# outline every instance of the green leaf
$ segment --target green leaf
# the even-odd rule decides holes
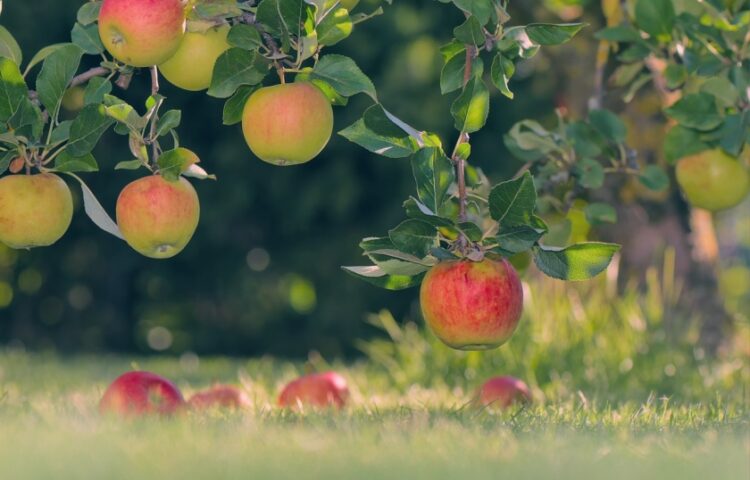
[[[437,215],[425,205],[412,197],[404,202],[403,206],[409,218],[420,220],[437,228],[448,228],[452,231],[455,230],[455,224],[451,219]]]
[[[411,163],[419,200],[433,212],[439,215],[446,200],[447,192],[455,177],[453,165],[440,148],[428,147],[420,150],[412,156]]]
[[[70,129],[72,124],[72,120],[67,120],[59,123],[53,130],[50,136],[49,145],[56,145],[63,142],[68,140],[70,137]]]
[[[175,149],[164,152],[157,160],[157,164],[159,168],[159,172],[164,179],[171,182],[177,181],[182,173],[184,172],[192,165],[199,162],[199,160],[195,153],[185,148],[180,147]]]
[[[81,157],[92,151],[101,136],[114,122],[106,113],[104,105],[92,104],[84,107],[73,121],[70,128],[70,137],[69,142],[65,147],[67,152],[74,157]]]
[[[42,130],[44,125],[40,108],[36,105],[26,96],[22,98],[17,110],[7,121],[8,126],[13,129],[15,135],[24,136],[35,141],[40,141]]]
[[[426,256],[430,249],[435,243],[437,233],[435,227],[422,221],[414,219],[410,219],[403,222],[393,229],[389,231],[389,237],[396,248],[400,251],[413,255],[418,258],[422,258]]]
[[[32,58],[29,62],[24,72],[25,77],[31,69],[39,63],[46,59],[49,55],[53,53],[63,47],[71,44],[69,43],[59,43],[46,46],[40,49]]]
[[[714,97],[709,93],[701,93],[685,95],[674,104],[665,110],[665,113],[685,127],[691,128],[703,131],[711,130],[720,125],[723,119],[722,115],[719,112]]]
[[[377,95],[372,81],[363,73],[352,59],[341,55],[330,54],[321,58],[314,67],[310,78],[323,80],[328,83],[341,95],[345,97],[349,97],[359,93],[365,93],[377,102]]]
[[[493,219],[499,222],[502,228],[520,225],[532,225],[536,203],[536,192],[532,175],[528,171],[519,177],[498,184],[492,188],[489,197],[490,213]]]
[[[640,182],[650,190],[659,191],[666,189],[669,185],[669,177],[663,169],[657,165],[647,165],[638,177]]]
[[[240,48],[231,48],[225,52],[218,58],[214,67],[211,85],[207,92],[209,96],[220,98],[227,98],[232,96],[241,85],[257,85],[264,79],[270,66],[269,62],[256,52],[244,50]]]
[[[596,225],[604,223],[617,223],[617,213],[614,207],[605,203],[595,202],[587,205],[584,209],[586,220],[592,225]]]
[[[243,12],[235,0],[212,0],[210,1],[205,1],[195,2],[194,11],[195,14],[198,19],[211,20],[215,20],[218,18],[228,18],[240,16]]]
[[[105,50],[99,35],[98,26],[95,24],[84,26],[76,22],[71,32],[71,38],[73,43],[81,48],[85,53],[93,55],[100,54]]]
[[[245,24],[239,24],[232,26],[227,36],[227,41],[231,46],[247,50],[256,50],[263,45],[260,33],[258,31],[255,27]]]
[[[78,69],[83,52],[77,45],[69,44],[59,48],[53,52],[45,59],[40,73],[36,81],[36,87],[40,101],[49,112],[56,113],[62,97],[68,85]]]
[[[157,137],[164,136],[168,134],[170,130],[177,128],[180,124],[181,120],[181,111],[174,109],[166,112],[160,117],[157,123],[157,127],[156,131]]]
[[[386,116],[382,106],[376,104],[367,109],[364,113],[362,118],[339,133],[350,141],[357,144],[374,153],[390,158],[400,158],[412,155],[418,148],[416,141],[402,129],[396,125]]]
[[[614,42],[633,42],[640,41],[641,39],[639,32],[631,26],[627,25],[617,25],[619,26],[608,27],[601,30],[594,35],[596,39]]]
[[[540,45],[557,45],[565,43],[575,36],[586,24],[580,23],[557,24],[532,23],[526,26],[525,31],[531,41]]]
[[[455,100],[451,106],[451,112],[455,121],[455,128],[461,132],[470,133],[478,131],[485,125],[489,111],[489,92],[484,83],[481,77],[474,77],[465,87],[460,96]]]
[[[77,21],[83,25],[87,25],[92,24],[97,21],[102,3],[101,1],[90,1],[83,4],[79,9],[77,13]]]
[[[605,175],[603,167],[597,160],[589,158],[582,158],[577,163],[574,169],[574,173],[578,176],[579,182],[584,188],[593,189],[597,189],[603,186]]]
[[[16,63],[9,58],[0,57],[0,122],[7,122],[16,112],[19,108],[24,98],[28,98],[28,89]]]
[[[687,80],[688,76],[687,69],[683,65],[670,63],[664,70],[664,76],[667,88],[671,89],[675,89],[680,87]]]
[[[485,41],[485,37],[482,26],[475,16],[469,16],[464,23],[453,29],[454,37],[463,44],[469,44],[477,46],[480,45],[484,45]]]
[[[105,112],[108,116],[127,127],[131,131],[141,131],[146,126],[147,122],[146,118],[140,116],[131,105],[128,104],[117,99],[117,102],[111,105],[105,106]],[[108,95],[104,97],[106,102],[110,99],[114,99],[114,97]]]
[[[144,162],[140,159],[132,159],[134,160],[122,161],[117,163],[114,168],[116,170],[135,170],[144,166]]]
[[[746,142],[750,140],[749,136],[750,132],[750,110],[746,110],[741,114],[735,114],[727,115],[722,125],[718,134],[720,139],[720,146],[729,153],[734,156],[739,156]]]
[[[635,6],[635,20],[637,25],[651,36],[660,41],[668,41],[671,37],[675,19],[675,12],[672,0],[637,0]]]
[[[498,53],[495,57],[491,66],[491,78],[493,83],[499,91],[509,99],[513,99],[514,95],[509,88],[508,82],[515,72],[515,65],[512,60],[500,53]]]
[[[669,130],[665,136],[663,149],[665,157],[668,163],[673,164],[682,157],[712,148],[701,140],[699,132],[679,125],[675,125]]]
[[[418,286],[421,282],[424,275],[423,273],[416,275],[388,275],[380,266],[375,265],[371,266],[346,266],[341,268],[346,272],[351,275],[381,288],[395,291]]]
[[[462,88],[466,64],[465,57],[465,48],[458,53],[447,59],[441,71],[440,82],[441,93],[445,94]],[[475,77],[479,77],[483,76],[484,64],[480,56],[478,56],[472,59],[470,76]]]
[[[486,25],[489,21],[495,8],[493,0],[453,0],[453,3],[460,9],[474,16],[482,26]]]
[[[256,20],[266,26],[269,33],[277,35],[293,35],[299,38],[301,32],[303,19],[307,8],[305,4],[302,0],[262,0],[258,5],[256,15]]]
[[[0,175],[6,172],[11,162],[19,153],[15,150],[11,150],[4,152],[0,153]]]
[[[619,245],[607,243],[592,242],[578,243],[562,249],[541,246],[534,248],[533,253],[535,263],[542,272],[553,278],[564,280],[577,281],[590,279],[605,270],[611,261],[614,254],[621,249]]]
[[[726,108],[735,107],[740,97],[738,90],[730,80],[722,76],[717,76],[708,79],[701,85],[700,90],[714,96],[721,107]]]
[[[599,155],[605,146],[605,142],[602,136],[591,124],[580,121],[576,121],[569,123],[566,127],[566,134],[570,143],[572,144],[577,155],[584,157],[595,157]]]
[[[242,121],[242,116],[246,102],[253,92],[259,88],[257,86],[242,85],[225,103],[223,109],[223,125],[231,125],[239,123]]]
[[[498,253],[509,256],[526,251],[532,248],[545,232],[545,229],[540,229],[527,225],[518,225],[516,226],[504,227],[496,236],[500,251]]]
[[[23,58],[21,49],[14,37],[6,28],[0,25],[0,57],[8,58],[20,66]]]
[[[54,170],[58,172],[95,172],[99,170],[97,162],[91,153],[88,153],[82,156],[76,157],[70,155],[69,151],[65,150],[58,155],[55,159],[55,163]]]
[[[616,68],[611,77],[610,80],[613,86],[618,87],[624,87],[634,80],[643,69],[644,65],[641,61],[635,63],[623,64]]]
[[[324,46],[328,46],[333,45],[348,37],[351,33],[353,29],[353,24],[351,19],[347,10],[343,8],[337,8],[332,12],[325,16],[315,29],[317,33],[317,40],[319,45]]]
[[[624,142],[627,134],[627,130],[624,124],[620,118],[609,110],[597,109],[589,111],[588,119],[591,126],[604,136],[610,140],[617,143]]]
[[[89,80],[84,92],[84,105],[100,103],[104,102],[104,96],[110,94],[112,90],[112,83],[107,79],[100,77],[94,77]]]

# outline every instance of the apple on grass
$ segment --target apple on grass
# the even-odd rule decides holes
[[[196,91],[207,89],[211,83],[214,66],[219,56],[231,47],[226,39],[230,29],[229,25],[216,26],[203,31],[188,31],[184,36],[176,53],[163,63],[159,65],[159,69],[163,76],[172,84],[185,90]]]
[[[178,388],[168,380],[158,375],[143,371],[133,371],[124,374],[117,378],[106,390],[99,404],[99,411],[104,414],[110,413],[126,416],[136,416],[148,414],[159,414],[166,415],[175,413],[182,409],[185,405],[182,395]]]
[[[134,181],[126,186],[118,197],[116,208],[117,223],[124,238],[131,247],[143,255],[151,258],[160,259],[173,257],[183,250],[193,236],[198,224],[200,213],[200,205],[196,191],[190,183],[181,176],[176,182],[169,182],[157,174]]]
[[[505,259],[495,260],[485,257],[482,261],[460,260],[451,260],[438,263],[424,277],[420,291],[420,301],[422,313],[426,322],[438,338],[452,348],[467,350],[481,350],[495,348],[506,342],[516,329],[522,313],[523,305],[523,289],[517,273],[510,263]]]
[[[528,386],[521,380],[511,376],[501,376],[492,378],[485,382],[479,390],[477,394],[477,399],[478,403],[485,407],[505,409],[517,403],[527,403],[531,402],[531,395]]]
[[[12,248],[18,249],[52,245],[63,236],[71,223],[73,211],[73,202],[70,189],[62,179],[56,175],[48,173],[29,175],[9,175],[0,179],[0,242]]]
[[[231,385],[214,385],[216,386],[195,393],[188,401],[189,406],[195,410],[208,410],[217,408],[230,409],[244,409],[250,407],[250,401],[245,392]]]
[[[326,372],[303,376],[287,384],[282,391],[278,399],[278,403],[282,408],[301,409],[305,407],[322,408],[333,407],[341,408],[347,403],[349,392],[346,380],[339,374],[335,372]]]
[[[718,211],[734,207],[744,199],[750,190],[750,173],[740,160],[729,155],[720,149],[712,149],[703,151],[683,158],[678,161],[676,168],[677,181],[685,197],[691,205],[711,211]]]
[[[330,102],[320,89],[308,82],[298,82],[261,88],[251,94],[244,107],[242,119],[242,127],[244,136],[248,145],[254,154],[263,161],[280,166],[301,164],[309,161],[319,154],[329,141],[333,128],[333,112]]]
[[[104,46],[117,60],[135,67],[147,67],[163,63],[178,50],[186,28],[186,18],[184,1],[179,0],[103,0],[98,19],[99,34]]]

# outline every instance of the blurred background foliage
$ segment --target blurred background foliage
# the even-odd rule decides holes
[[[183,108],[182,143],[199,154],[205,167],[219,177],[218,182],[195,182],[203,207],[199,228],[189,247],[174,260],[156,261],[139,256],[120,241],[98,230],[83,213],[78,192],[77,212],[70,230],[55,247],[18,252],[0,246],[0,344],[37,350],[209,354],[303,356],[313,349],[326,356],[378,355],[378,339],[387,339],[392,349],[404,348],[369,322],[368,312],[388,310],[377,318],[418,319],[417,291],[386,292],[352,279],[340,270],[340,265],[360,263],[358,239],[382,233],[402,217],[401,202],[414,190],[408,162],[379,158],[335,135],[321,157],[301,167],[278,168],[254,159],[244,143],[239,126],[225,127],[221,121],[222,102],[207,96],[180,91],[164,82],[162,90],[172,108]],[[438,84],[441,63],[438,49],[462,20],[456,8],[431,0],[397,0],[379,17],[358,27],[350,38],[331,49],[352,57],[373,80],[387,109],[416,127],[451,136],[450,97],[441,97]],[[513,24],[537,21],[585,21],[591,25],[573,43],[544,51],[520,66],[512,81],[513,102],[494,92],[492,112],[485,129],[472,139],[472,161],[494,181],[509,177],[521,166],[503,146],[502,137],[516,121],[531,117],[549,124],[556,107],[580,116],[591,93],[597,44],[592,35],[603,24],[599,2],[570,0],[511,1]],[[40,0],[33,2],[5,2],[0,22],[16,36],[27,58],[47,44],[67,41],[80,0]],[[747,203],[719,219],[725,269],[720,277],[727,305],[739,320],[739,332],[746,332],[750,284],[750,217]],[[613,309],[602,282],[592,283],[590,295],[604,295],[587,328],[608,329],[629,338],[653,330],[634,326],[634,317],[622,308],[649,308],[648,279],[640,268],[638,284],[621,277],[622,312]],[[112,170],[116,162],[130,158],[126,144],[110,132],[94,153],[104,171],[85,179],[111,214],[119,191],[139,174]],[[659,100],[646,90],[629,108],[635,148],[651,148],[660,142],[660,128],[641,128],[659,118]],[[560,299],[548,314],[560,316],[561,324],[581,306],[561,299],[576,298],[577,287],[536,279],[532,268],[525,276],[535,298]],[[362,95],[336,111],[336,131],[352,124],[369,104]],[[140,72],[122,97],[136,105],[148,96],[147,72]],[[656,275],[663,274],[664,240],[657,235],[646,256]],[[697,354],[687,349],[689,360],[665,360],[655,375],[671,377],[672,368],[692,367]],[[495,356],[506,365],[533,338],[523,335]],[[681,344],[694,345],[692,319],[686,318],[676,326]],[[621,199],[632,202],[664,202],[626,188]],[[685,258],[679,248],[669,276],[679,283],[679,262]],[[625,219],[627,229],[645,228],[650,218]],[[632,369],[633,362],[622,364],[628,351],[613,362],[612,372]],[[560,350],[560,365],[600,360],[570,357]],[[362,0],[360,9],[371,10],[378,0]],[[671,314],[660,309],[659,328]],[[75,91],[70,94],[67,107],[76,108]],[[621,344],[636,351],[639,341]],[[474,353],[450,358],[472,360]],[[664,346],[672,330],[664,328]],[[532,328],[526,321],[521,332]]]

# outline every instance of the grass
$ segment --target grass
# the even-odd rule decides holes
[[[305,365],[267,358],[248,359],[200,358],[194,356],[134,358],[101,355],[67,357],[11,351],[0,352],[0,479],[53,478],[147,479],[152,478],[338,478],[355,479],[430,478],[468,478],[747,479],[750,475],[750,444],[747,387],[749,378],[747,320],[738,314],[736,334],[713,359],[696,347],[695,320],[679,309],[679,287],[653,271],[645,288],[632,287],[615,297],[606,279],[575,286],[540,280],[527,285],[526,317],[510,344],[490,353],[456,352],[444,347],[414,323],[397,323],[387,311],[369,316],[369,321],[383,331],[381,338],[360,345],[366,358],[350,364],[329,364],[313,353]],[[132,368],[151,370],[174,380],[187,396],[215,382],[235,383],[245,389],[254,402],[247,412],[190,413],[178,418],[123,422],[99,417],[95,408],[104,388],[117,375]],[[352,392],[351,404],[341,412],[282,412],[273,405],[281,385],[308,369],[338,369],[348,378]],[[467,408],[475,388],[488,376],[509,373],[526,379],[534,393],[535,405],[503,412]]]

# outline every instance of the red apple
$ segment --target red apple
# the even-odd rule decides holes
[[[523,305],[523,295],[521,283],[517,273],[506,259],[494,260],[486,258],[479,262],[467,260],[452,260],[439,263],[427,273],[421,285],[420,300],[423,317],[436,336],[452,348],[467,350],[479,350],[495,348],[506,342],[516,329],[521,316]]]
[[[138,371],[133,371],[124,374],[117,378],[107,389],[99,404],[100,413],[113,413],[128,416],[135,416],[147,414],[160,414],[164,415],[174,413],[181,409],[185,404],[182,394],[176,386],[164,378],[150,372]]]
[[[210,388],[198,392],[191,397],[188,402],[191,408],[198,410],[207,410],[215,408],[234,409],[242,409],[250,407],[250,401],[246,394],[241,390],[233,386],[225,385],[217,385]]]
[[[181,176],[177,182],[170,182],[157,175],[152,175],[135,181],[126,186],[119,195],[116,206],[116,216],[118,225],[125,240],[133,249],[145,256],[157,259],[171,258],[181,252],[190,241],[198,225],[200,214],[200,204],[196,191],[186,179]]]
[[[493,377],[482,385],[478,392],[477,399],[481,405],[489,407],[507,408],[516,403],[526,403],[531,402],[531,395],[528,387],[523,381],[511,376]]]
[[[186,28],[185,2],[179,0],[103,0],[98,19],[99,34],[105,48],[118,60],[134,67],[146,67],[160,64],[166,61],[178,50]]]
[[[318,407],[343,407],[348,399],[349,393],[346,380],[336,372],[326,372],[303,376],[289,383],[282,391],[279,397],[278,402],[281,407],[292,408],[301,408],[305,406]]]
[[[244,136],[248,145],[254,154],[263,161],[280,166],[301,164],[309,161],[319,154],[330,139],[333,127],[333,112],[330,102],[320,89],[307,81],[260,88],[249,97],[243,110],[242,127]]]

